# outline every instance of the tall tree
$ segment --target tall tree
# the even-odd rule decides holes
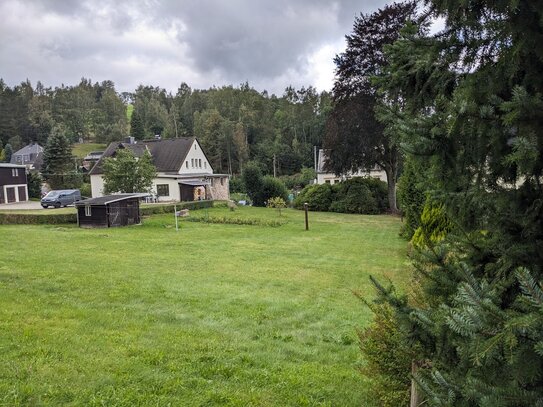
[[[156,176],[156,169],[152,161],[152,158],[149,152],[145,152],[139,159],[135,157],[131,151],[127,149],[120,149],[116,151],[115,156],[104,160],[104,193],[127,193],[150,192],[153,180]]]
[[[145,137],[145,131],[142,120],[141,119],[139,115],[136,111],[133,111],[132,113],[130,125],[130,136],[134,137],[137,140],[143,140]]]
[[[71,151],[71,145],[65,135],[65,131],[59,127],[55,127],[45,146],[44,152],[42,173],[45,179],[53,189],[63,188],[69,186],[73,181],[73,177],[75,169],[74,160]]]
[[[442,202],[441,210],[427,206],[422,213],[422,240],[428,248],[413,253],[424,300],[415,303],[395,298],[389,298],[410,330],[412,340],[421,344],[417,380],[429,406],[543,406],[543,252],[540,245],[543,240],[543,120],[543,51],[543,10],[538,2],[529,0],[514,3],[498,1],[475,2],[434,0],[429,3],[429,15],[443,18],[446,25],[442,32],[430,36],[416,26],[407,26],[402,36],[388,51],[388,72],[381,84],[386,92],[401,91],[405,108],[396,117],[397,125],[406,129],[403,141],[415,161],[428,172],[431,194]],[[443,210],[453,222],[447,237],[432,238],[431,228],[440,224]]]
[[[416,6],[414,2],[390,4],[374,13],[360,16],[355,19],[353,34],[346,35],[347,51],[335,57],[336,71],[336,80],[334,86],[334,108],[330,117],[323,146],[330,151],[327,167],[338,174],[363,168],[369,170],[379,166],[386,172],[389,192],[389,206],[392,211],[397,211],[396,196],[396,187],[400,158],[400,153],[393,135],[383,125],[379,124],[375,115],[375,108],[379,99],[386,99],[386,95],[378,95],[376,87],[373,83],[373,78],[380,75],[387,64],[384,47],[394,42],[399,36],[400,31],[407,21],[414,17]]]

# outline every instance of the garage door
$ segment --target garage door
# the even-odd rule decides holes
[[[16,202],[15,187],[7,187],[6,190],[7,199],[7,203],[9,203]]]
[[[23,186],[19,186],[18,189],[18,197],[20,202],[23,201],[27,201],[26,192],[26,188]]]
[[[5,203],[4,194],[4,188],[0,186],[0,204],[1,204]]]

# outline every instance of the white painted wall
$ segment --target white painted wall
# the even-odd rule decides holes
[[[184,175],[189,174],[212,174],[213,172],[211,167],[205,156],[199,143],[195,140],[192,145],[181,167],[179,173]]]
[[[90,176],[92,198],[94,198],[104,196],[104,183],[102,175],[98,174],[95,174]]]
[[[153,195],[157,195],[157,185],[163,184],[167,184],[169,187],[169,196],[162,196],[158,197],[158,201],[180,201],[180,194],[179,181],[174,179],[168,178],[160,178],[160,176],[153,180],[152,191]]]
[[[348,179],[355,177],[369,177],[379,179],[386,183],[387,179],[385,171],[381,170],[372,170],[368,172],[364,171],[359,171],[354,174],[348,174],[344,176],[339,177],[332,173],[317,173],[317,184],[322,184],[327,183],[334,184],[341,181],[341,180]]]

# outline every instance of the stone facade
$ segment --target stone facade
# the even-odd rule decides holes
[[[208,193],[212,200],[230,200],[229,191],[229,178],[226,174],[225,176],[215,177],[211,178],[211,185],[208,186]]]

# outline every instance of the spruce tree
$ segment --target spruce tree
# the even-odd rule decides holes
[[[423,350],[418,354],[416,380],[429,406],[543,406],[543,400],[543,224],[543,120],[543,51],[543,10],[537,1],[509,2],[496,1],[474,2],[436,0],[429,2],[428,16],[444,17],[446,25],[442,32],[430,36],[425,28],[430,20],[421,20],[419,26],[411,25],[404,30],[402,38],[388,49],[389,64],[387,73],[380,84],[386,92],[401,92],[406,107],[394,120],[393,126],[404,129],[402,140],[405,149],[427,172],[430,181],[428,193],[440,202],[451,223],[448,234],[437,239],[426,239],[414,256],[423,299],[416,302],[390,296],[385,289],[380,292],[392,303],[407,326],[412,339]],[[428,225],[442,223],[429,219]]]
[[[141,140],[145,139],[145,131],[143,122],[139,114],[135,111],[134,110],[131,117],[130,128],[130,136],[134,137],[137,140]]]
[[[71,145],[61,129],[56,127],[50,136],[44,149],[43,165],[42,172],[44,179],[48,182],[52,189],[59,189],[78,185],[72,185],[74,180],[75,166],[74,160],[71,151]]]

